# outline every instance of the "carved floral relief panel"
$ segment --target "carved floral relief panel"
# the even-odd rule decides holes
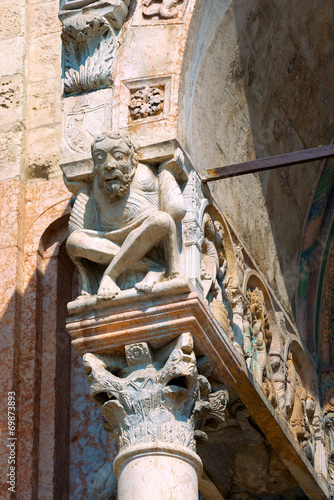
[[[144,78],[126,81],[123,81],[121,88],[119,122],[121,128],[157,120],[165,119],[169,117],[171,113],[170,103],[171,99],[172,78],[169,75],[156,78]]]
[[[130,116],[132,120],[136,120],[142,118],[146,118],[149,116],[154,116],[158,115],[162,113],[164,108],[164,87],[160,86],[146,86],[145,88],[137,90],[131,92],[131,98],[129,108],[130,112]]]

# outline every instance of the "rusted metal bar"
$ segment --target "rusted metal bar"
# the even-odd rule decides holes
[[[324,146],[280,155],[271,157],[263,158],[213,169],[209,169],[206,171],[207,177],[203,178],[203,182],[209,182],[230,177],[242,175],[250,173],[259,172],[276,168],[291,166],[308,162],[326,159],[334,156],[334,144]]]

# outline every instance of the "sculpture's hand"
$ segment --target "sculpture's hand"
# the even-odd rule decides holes
[[[70,180],[67,178],[65,174],[63,174],[63,179],[66,186],[68,190],[76,196],[77,196],[79,192],[84,192],[88,193],[88,185],[86,181],[76,181]]]

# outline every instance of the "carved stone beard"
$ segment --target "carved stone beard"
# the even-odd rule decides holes
[[[128,191],[134,175],[134,170],[129,174],[124,174],[118,170],[112,174],[112,179],[108,181],[108,175],[102,174],[98,181],[98,185],[103,194],[111,198],[119,197],[123,197]]]

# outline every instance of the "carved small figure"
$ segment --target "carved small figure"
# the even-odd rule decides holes
[[[176,224],[184,217],[186,211],[183,196],[172,172],[169,168],[172,162],[166,161],[158,169],[138,162],[136,148],[126,136],[110,132],[99,137],[92,143],[92,155],[94,163],[94,170],[89,182],[81,183],[67,181],[68,188],[77,195],[70,219],[69,228],[71,233],[67,242],[67,250],[80,272],[82,282],[81,299],[97,290],[98,299],[113,299],[121,289],[135,287],[138,291],[151,292],[154,284],[164,279],[168,273],[170,279],[178,277],[179,271]],[[162,257],[163,251],[168,258]]]
[[[252,334],[251,323],[252,319],[249,307],[248,307],[244,316],[243,321],[243,348],[247,366],[250,371],[252,367],[253,350],[252,347]]]
[[[201,275],[202,284],[204,289],[204,296],[207,300],[210,292],[212,296],[217,296],[219,290],[219,286],[217,281],[217,277],[219,270],[219,261],[217,249],[215,243],[215,237],[216,231],[213,220],[209,213],[204,213],[203,228],[204,237],[202,245]]]
[[[264,300],[263,292],[257,288],[254,290],[248,290],[247,295],[249,302],[249,309],[251,317],[252,354],[252,368],[254,379],[262,388],[268,399],[275,408],[278,404],[278,400],[274,385],[272,370],[268,353],[271,341],[271,336],[270,327]]]
[[[225,305],[222,299],[225,297],[223,279],[226,272],[226,262],[224,248],[224,229],[222,225],[219,221],[214,221],[210,214],[206,212],[203,219],[203,234],[204,236],[201,249],[202,250],[201,263],[201,280],[203,287],[204,297],[208,304],[213,314],[225,332],[228,326],[228,313]]]
[[[292,432],[296,440],[304,451],[308,459],[312,462],[314,457],[315,445],[313,436],[314,432],[312,426],[315,409],[315,403],[314,399],[305,388],[302,383],[301,378],[296,369],[294,362],[292,353],[290,351],[287,362],[288,368],[287,379],[286,402],[287,418],[290,424]]]

